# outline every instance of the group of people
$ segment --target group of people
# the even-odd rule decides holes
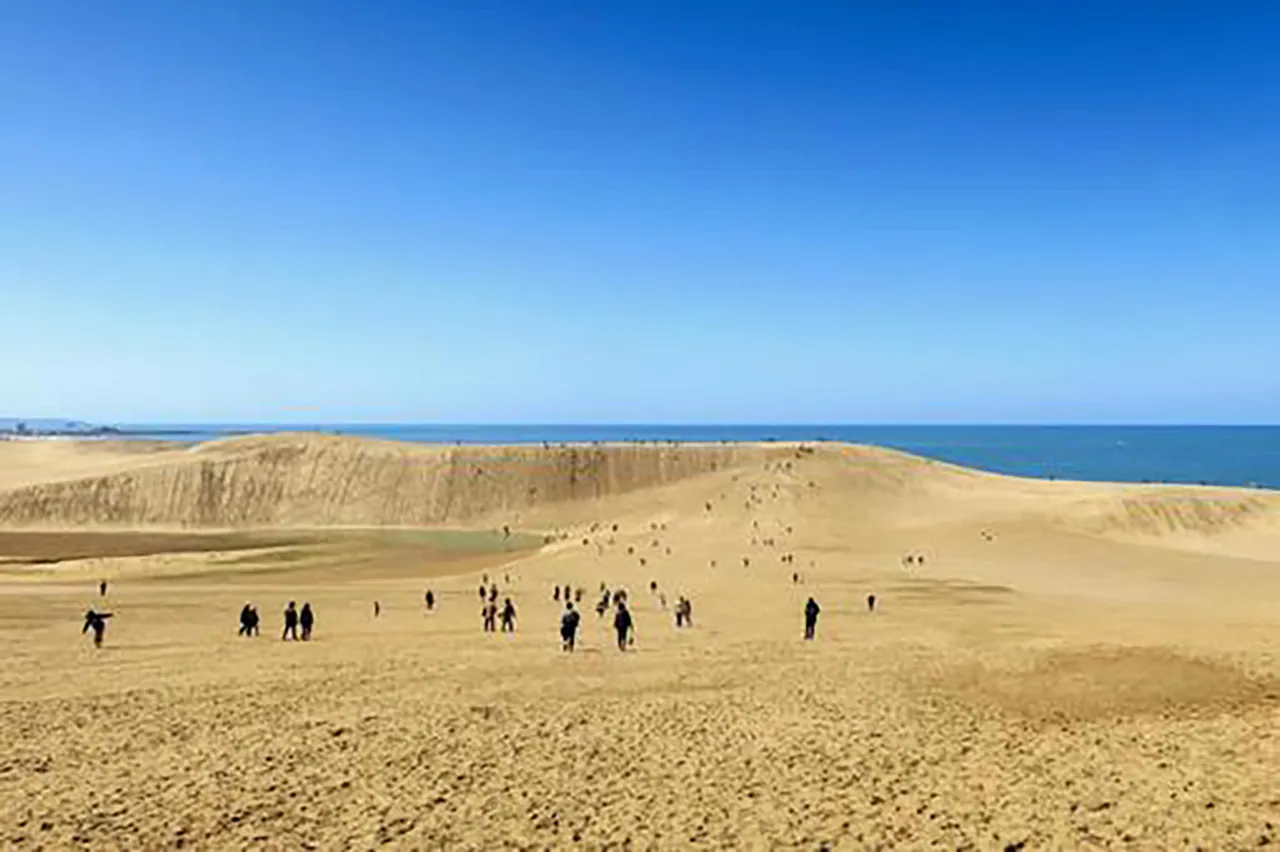
[[[635,644],[635,626],[624,589],[611,590],[602,582],[601,597],[596,606],[597,615],[602,618],[610,605],[615,609],[613,624],[619,650],[625,651]],[[497,632],[501,623],[501,632],[515,632],[517,618],[516,609],[510,597],[505,598],[500,610],[497,603],[499,592],[496,583],[489,585],[487,574],[478,590],[482,603],[482,623],[485,632]],[[575,594],[567,584],[562,587],[557,585],[553,594],[555,601],[563,600],[565,605],[560,622],[560,632],[563,650],[571,653],[575,648],[582,617],[574,604],[582,598],[583,590],[579,587]],[[315,614],[309,602],[304,603],[299,611],[294,601],[289,601],[284,611],[282,640],[309,641],[315,625]],[[94,646],[101,647],[105,635],[106,623],[114,614],[90,609],[86,612],[82,633],[93,631]],[[239,636],[259,636],[260,617],[255,606],[246,602],[240,613]],[[809,597],[804,608],[804,640],[815,640],[820,607],[814,598]],[[680,596],[674,610],[676,628],[692,627],[692,602],[685,596]],[[425,594],[425,604],[428,611],[434,610],[435,594],[429,588]],[[869,594],[866,599],[868,610],[874,613],[877,603],[876,594]],[[650,592],[657,592],[657,582],[650,582]],[[100,586],[100,595],[105,595],[106,585],[104,581]],[[375,601],[375,616],[380,613],[380,604]]]
[[[505,598],[500,612],[495,598],[486,602],[482,609],[483,628],[485,632],[495,632],[498,628],[499,619],[501,624],[501,631],[505,633],[514,632],[516,624],[516,609],[510,598]]]
[[[256,608],[251,603],[246,603],[240,613],[240,628],[238,632],[238,636],[255,636],[259,635],[259,631],[260,617]]]
[[[675,616],[675,625],[677,628],[693,626],[692,617],[692,603],[687,597],[681,596],[677,601],[674,612]]]
[[[283,623],[282,640],[309,641],[315,624],[315,615],[310,603],[304,603],[300,611],[294,601],[289,601],[283,613]],[[240,611],[238,636],[255,637],[260,634],[260,616],[255,606],[247,602]]]
[[[314,613],[309,603],[304,603],[300,612],[296,607],[295,602],[291,601],[287,604],[284,614],[284,629],[282,635],[282,640],[295,640],[309,641],[311,636],[315,621]],[[302,630],[299,637],[299,626]]]

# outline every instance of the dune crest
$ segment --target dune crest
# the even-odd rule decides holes
[[[280,435],[221,440],[106,474],[22,485],[0,493],[0,524],[11,526],[65,526],[222,528],[313,526],[426,526],[473,521],[546,504],[599,499],[692,478],[770,455],[768,450],[730,445],[707,445],[694,448],[657,445],[469,447],[442,447],[312,435]]]
[[[1108,538],[1212,536],[1239,529],[1280,529],[1280,497],[1266,491],[1035,481],[986,473],[882,448],[839,444],[806,445],[781,443],[438,446],[308,434],[284,434],[224,439],[186,448],[39,446],[5,448],[7,464],[24,475],[0,481],[0,526],[15,528],[149,528],[213,529],[384,526],[500,525],[515,520],[550,526],[595,514],[605,500],[622,512],[659,504],[676,515],[696,517],[738,483],[751,483],[757,504],[729,505],[716,518],[745,517],[765,505],[775,514],[806,500],[810,531],[820,535],[826,525],[832,535],[860,526],[889,529],[949,521],[1038,517],[1057,526]],[[46,473],[43,481],[33,481],[37,461]]]

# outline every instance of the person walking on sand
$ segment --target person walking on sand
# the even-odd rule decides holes
[[[240,623],[239,636],[248,636],[252,635],[253,610],[250,604],[246,602],[240,613],[239,619]]]
[[[497,608],[496,602],[487,602],[482,608],[483,628],[485,632],[496,632]]]
[[[298,616],[295,601],[289,601],[284,612],[284,630],[282,634],[282,640],[297,640]]]
[[[558,584],[553,587],[553,599],[555,602],[559,602],[561,597],[561,588]]]
[[[626,651],[629,645],[634,644],[634,625],[633,620],[625,601],[618,602],[614,622],[614,626],[616,633],[619,650]]]
[[[309,603],[304,603],[300,616],[301,634],[302,641],[309,641],[311,637],[314,624],[314,615]]]
[[[876,594],[869,594],[867,597],[867,604],[869,612],[874,612],[876,605]]]
[[[561,617],[560,632],[562,643],[562,647],[565,652],[572,652],[576,645],[576,635],[580,622],[580,615],[574,607],[572,602],[567,602],[565,611]]]
[[[820,613],[820,608],[814,598],[810,597],[807,602],[805,608],[805,640],[814,640],[816,633],[816,626],[818,617]]]
[[[373,603],[373,613],[375,618],[380,617],[380,602],[376,600]]]
[[[99,591],[100,597],[105,597],[107,592],[107,582],[103,579],[99,584]]]
[[[82,635],[92,629],[94,634],[93,641],[95,647],[100,648],[103,642],[106,626],[106,619],[113,617],[113,613],[100,613],[91,609],[86,612]]]
[[[435,598],[432,590],[428,589],[425,594],[425,603],[427,611],[432,611],[434,608]]]
[[[503,633],[514,632],[516,619],[516,610],[510,598],[505,598],[504,605],[501,614],[501,628]]]

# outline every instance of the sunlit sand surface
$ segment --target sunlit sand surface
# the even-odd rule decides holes
[[[1257,491],[1037,482],[989,475],[867,447],[782,445],[438,448],[336,438],[277,436],[190,446],[0,442],[0,846],[15,848],[561,848],[1251,848],[1280,842],[1280,495]],[[602,583],[628,589],[637,626],[634,649],[623,654],[594,607]],[[583,631],[575,654],[560,651],[554,584],[585,588]],[[478,587],[485,575],[519,608],[514,635],[482,633]],[[287,601],[310,602],[318,618],[313,642],[280,642],[281,611]],[[87,607],[113,612],[101,650],[79,632]],[[250,601],[264,616],[260,638],[237,638],[237,614]],[[803,606],[811,595],[822,605],[816,642],[803,642]],[[692,598],[694,627],[677,631],[670,608],[680,594]]]

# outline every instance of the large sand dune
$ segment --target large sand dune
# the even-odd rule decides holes
[[[0,843],[20,848],[111,847],[422,848],[1019,848],[1247,848],[1280,838],[1280,496],[1266,491],[1035,481],[992,475],[875,448],[823,444],[432,447],[291,434],[193,446],[0,442],[0,629],[7,655],[0,673]],[[584,587],[589,608],[601,583],[630,590],[639,630],[632,653],[613,649],[606,621],[588,612],[578,654],[559,652],[553,583]],[[483,573],[518,603],[521,627],[512,637],[481,634],[476,588]],[[295,645],[272,637],[285,599],[311,600],[321,617],[317,642]],[[101,577],[110,580],[108,644],[98,652],[76,634]],[[267,616],[261,639],[236,639],[235,615],[248,598]],[[799,641],[801,607],[812,594],[824,607],[816,643]],[[694,599],[696,628],[674,630],[669,606],[680,593]],[[421,594],[429,585],[440,598],[437,612],[424,614]]]

